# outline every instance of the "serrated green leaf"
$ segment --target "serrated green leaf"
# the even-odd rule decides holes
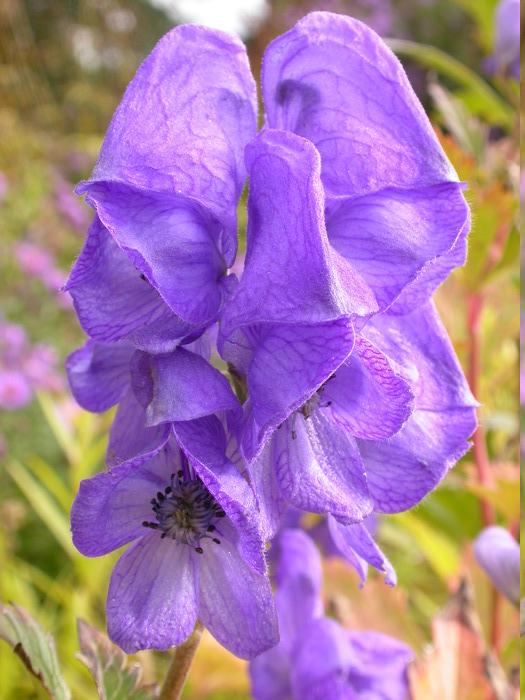
[[[45,633],[33,617],[22,608],[13,604],[12,607],[0,603],[0,637],[13,647],[13,651],[17,653],[30,672],[36,677],[53,700],[67,700],[71,699],[71,694],[63,678],[58,662],[54,640],[51,634]]]
[[[95,682],[100,700],[150,700],[158,695],[156,686],[141,686],[142,669],[139,663],[128,663],[126,654],[114,644],[101,632],[90,625],[82,619],[78,619],[77,625],[80,648],[82,653],[76,655],[79,660],[88,668]]]
[[[516,118],[514,109],[504,100],[483,80],[473,71],[462,63],[443,51],[435,47],[401,39],[387,39],[386,43],[397,54],[409,57],[419,62],[427,67],[435,70],[445,75],[476,96],[479,107],[479,115],[491,124],[502,126],[509,129],[513,128]]]

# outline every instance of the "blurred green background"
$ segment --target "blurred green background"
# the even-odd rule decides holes
[[[471,385],[482,406],[476,448],[452,471],[441,487],[414,511],[382,520],[378,540],[397,570],[400,585],[392,591],[372,572],[364,590],[358,588],[356,575],[337,559],[326,562],[325,592],[328,608],[350,627],[381,630],[408,642],[419,657],[431,637],[431,621],[465,575],[473,584],[486,643],[494,647],[507,674],[519,663],[518,614],[504,598],[498,597],[472,556],[472,541],[488,519],[519,535],[520,493],[519,470],[519,196],[520,192],[519,85],[504,70],[489,74],[489,58],[493,51],[495,0],[368,0],[232,2],[157,0],[1,0],[0,11],[0,357],[12,340],[5,328],[20,325],[28,336],[18,338],[13,363],[30,378],[25,405],[0,411],[0,601],[20,604],[56,637],[59,661],[75,699],[96,698],[95,687],[87,671],[75,657],[77,616],[103,630],[106,585],[116,554],[94,562],[79,555],[70,543],[69,511],[80,480],[102,469],[111,415],[95,416],[80,411],[69,396],[62,365],[66,355],[83,342],[83,336],[67,298],[58,291],[81,248],[90,218],[90,210],[72,194],[75,183],[89,176],[110,118],[135,70],[163,34],[182,21],[222,22],[221,28],[239,31],[245,40],[256,78],[265,46],[313,8],[358,16],[391,41],[461,178],[470,184],[466,195],[473,211],[469,261],[439,289],[436,300]],[[205,635],[191,673],[185,696],[199,698],[249,698],[246,666]],[[47,697],[6,643],[0,641],[0,699]],[[139,655],[147,681],[161,678],[166,666],[165,655],[145,651]],[[16,401],[17,384],[5,389],[4,406]]]

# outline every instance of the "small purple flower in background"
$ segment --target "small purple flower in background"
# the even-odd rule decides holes
[[[18,410],[28,405],[33,400],[33,390],[30,382],[28,378],[23,372],[16,370],[0,370],[0,409],[11,411]]]
[[[21,271],[26,275],[39,279],[49,291],[58,294],[58,300],[60,305],[64,308],[68,309],[72,308],[72,301],[68,294],[59,294],[63,287],[67,278],[67,274],[58,268],[54,259],[50,252],[39,245],[28,241],[22,241],[16,243],[14,247],[14,256]]]
[[[7,323],[0,318],[0,409],[14,411],[25,407],[32,401],[35,389],[45,389],[55,391],[61,391],[64,387],[63,377],[57,372],[58,359],[54,348],[43,343],[31,346],[25,329],[20,325]]]
[[[520,0],[500,0],[496,8],[494,20],[494,54],[485,61],[485,69],[490,74],[501,74],[509,76],[518,81],[520,77],[520,29],[521,25],[520,14]]]
[[[406,645],[381,633],[344,630],[336,621],[324,617],[321,597],[322,573],[320,556],[314,544],[303,531],[290,529],[281,534],[280,559],[276,574],[276,601],[281,641],[276,647],[258,657],[249,664],[254,700],[315,700],[364,699],[401,700],[409,694],[405,669],[414,655]]]
[[[520,596],[520,547],[518,543],[507,530],[499,526],[490,526],[483,530],[474,541],[474,552],[478,562],[494,584],[514,605],[519,606]]]

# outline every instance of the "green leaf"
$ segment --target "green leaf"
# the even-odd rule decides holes
[[[24,494],[34,510],[49,529],[69,557],[73,558],[76,553],[71,538],[68,519],[46,489],[18,462],[12,461],[5,466],[7,471]]]
[[[13,647],[13,651],[17,653],[30,672],[36,677],[53,700],[67,700],[71,699],[71,694],[63,678],[58,662],[54,640],[51,634],[45,633],[33,617],[23,609],[14,604],[10,607],[0,603],[0,637]]]
[[[139,663],[128,663],[126,654],[114,644],[100,631],[92,627],[82,619],[78,619],[78,634],[81,653],[75,656],[87,667],[95,681],[100,700],[150,700],[158,695],[157,685],[141,686],[142,669]]]
[[[472,155],[479,161],[483,160],[487,135],[486,131],[487,127],[481,124],[465,107],[462,101],[437,83],[432,83],[429,87],[429,92],[449,131],[464,150]]]
[[[462,63],[436,47],[400,39],[387,39],[386,43],[396,53],[414,59],[427,67],[435,70],[451,79],[459,85],[468,90],[471,95],[475,95],[480,115],[491,124],[499,125],[508,129],[512,129],[516,119],[515,110],[504,100],[483,80],[473,71]]]

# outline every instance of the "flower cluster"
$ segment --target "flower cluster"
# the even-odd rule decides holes
[[[113,118],[90,180],[77,187],[96,214],[67,285],[88,342],[68,358],[68,375],[75,398],[89,411],[104,411],[118,403],[107,452],[108,471],[82,483],[72,511],[73,541],[81,553],[97,557],[133,541],[116,565],[110,582],[107,609],[109,635],[126,651],[174,646],[187,638],[198,618],[228,650],[250,659],[278,643],[277,619],[264,554],[266,542],[278,534],[287,510],[321,515],[334,544],[365,578],[367,562],[385,572],[389,584],[396,576],[363,522],[375,514],[407,510],[427,495],[467,450],[475,422],[475,403],[431,298],[435,289],[465,258],[470,215],[459,183],[399,62],[372,30],[348,17],[314,11],[268,47],[263,62],[264,129],[257,135],[257,95],[243,44],[235,37],[199,26],[178,26],[162,39],[137,72]],[[237,207],[248,176],[246,254],[240,281],[230,269],[237,264]]]

